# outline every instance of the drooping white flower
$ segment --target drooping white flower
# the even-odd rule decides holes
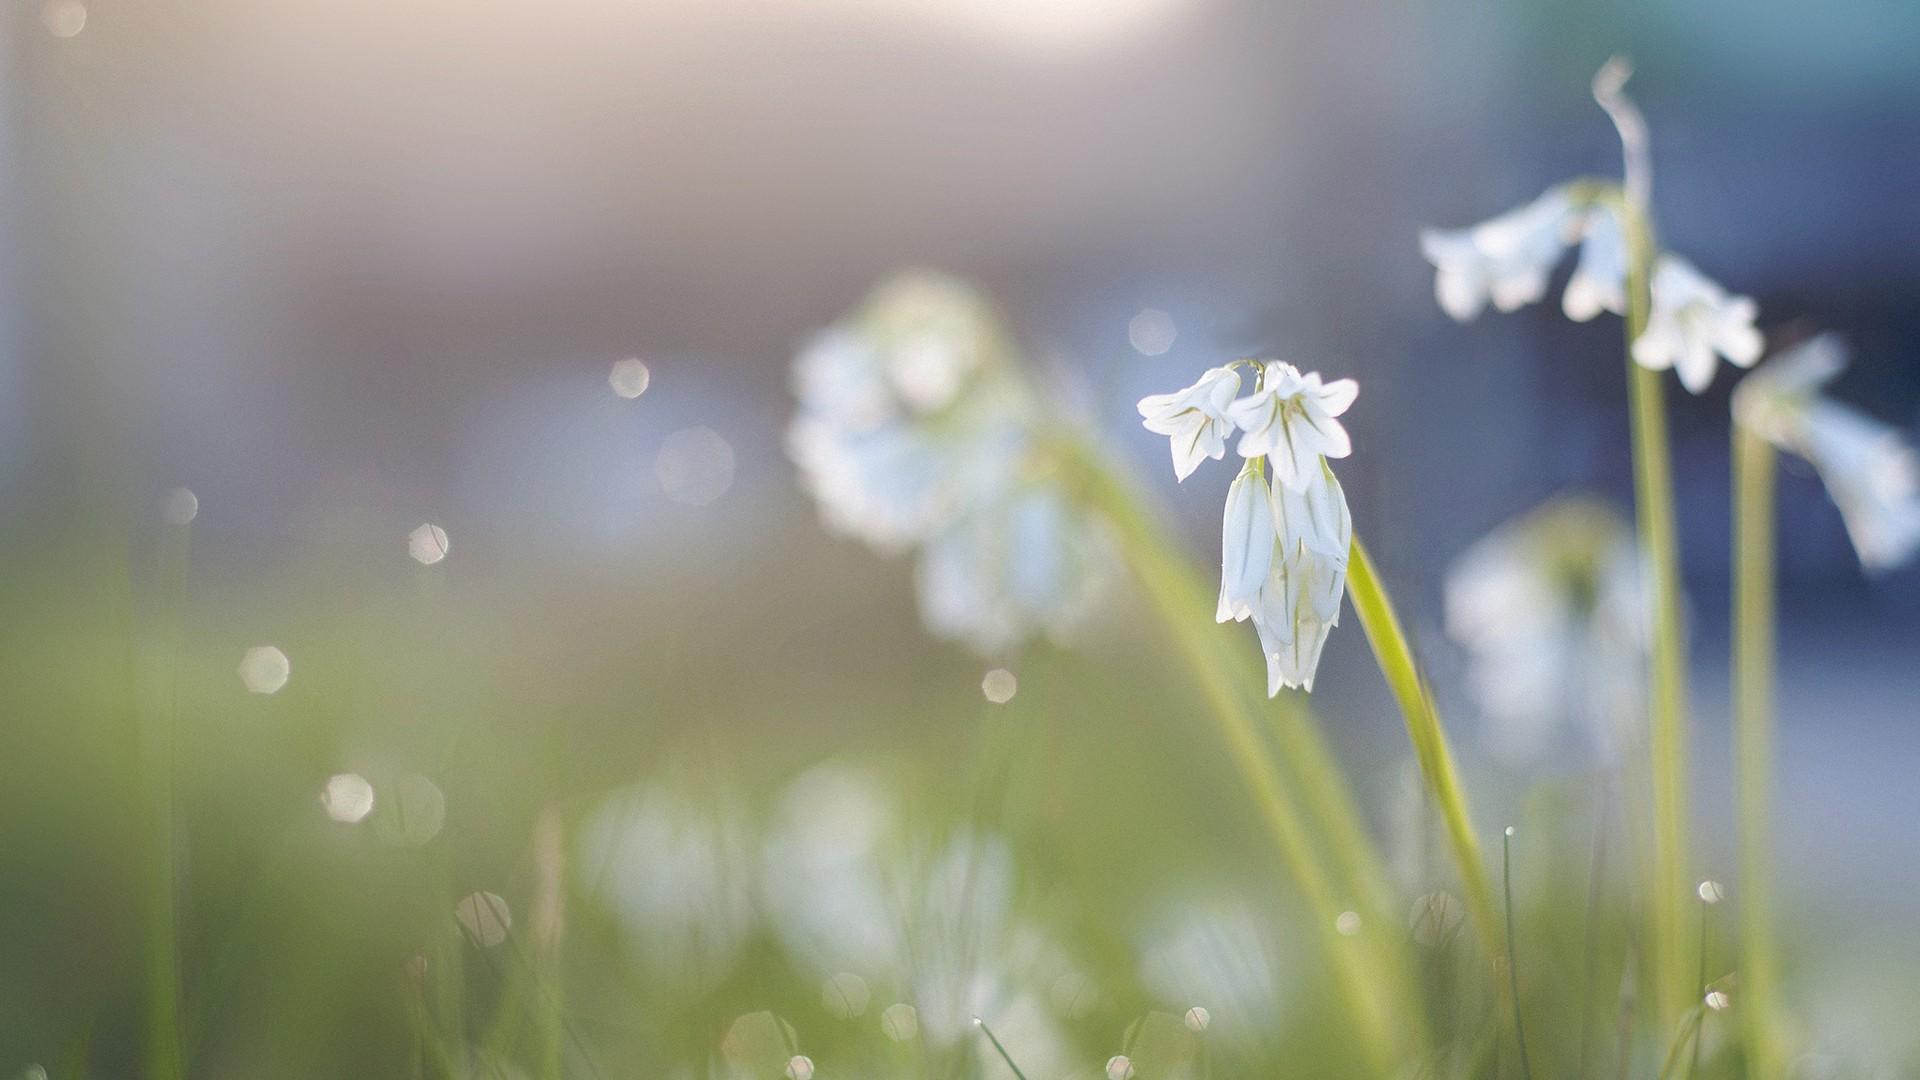
[[[1834,335],[1821,335],[1770,360],[1737,386],[1732,402],[1736,422],[1783,450],[1803,458],[1813,465],[1841,513],[1863,568],[1871,572],[1892,568],[1920,551],[1920,457],[1894,428],[1825,396],[1822,391],[1847,365],[1846,346]]]
[[[1568,497],[1554,500],[1496,529],[1469,548],[1448,571],[1444,591],[1446,629],[1467,653],[1466,683],[1485,721],[1490,749],[1511,764],[1526,764],[1560,748],[1555,737],[1572,731],[1586,747],[1608,757],[1621,751],[1620,717],[1639,715],[1646,644],[1640,565],[1631,528],[1610,506],[1586,498]]]
[[[1224,457],[1227,437],[1234,431],[1234,425],[1227,415],[1227,409],[1239,392],[1242,377],[1232,367],[1216,367],[1203,374],[1193,385],[1171,394],[1151,395],[1140,400],[1137,407],[1147,430],[1169,437],[1176,478],[1183,481],[1207,458],[1218,460]]]
[[[1436,267],[1435,294],[1442,309],[1456,321],[1467,322],[1481,313],[1489,301],[1501,312],[1510,312],[1540,299],[1545,293],[1552,270],[1564,252],[1579,218],[1566,186],[1556,186],[1526,205],[1474,226],[1458,230],[1423,230],[1420,237],[1423,254]]]
[[[1275,490],[1276,518],[1282,542],[1275,572],[1253,617],[1267,663],[1269,697],[1283,687],[1298,687],[1310,692],[1322,651],[1338,620],[1345,584],[1352,529],[1344,494],[1332,472],[1322,462],[1319,481],[1303,491]]]
[[[1581,223],[1579,256],[1562,295],[1562,309],[1568,318],[1580,322],[1589,321],[1603,311],[1624,316],[1627,305],[1626,279],[1629,259],[1625,231],[1618,214],[1612,206],[1602,203],[1588,210]]]
[[[1111,561],[1104,534],[1054,487],[1032,484],[964,516],[925,545],[914,577],[923,618],[934,634],[963,642],[985,656],[1001,655],[1035,633],[1062,639],[1074,630],[1104,590]]]
[[[1320,457],[1344,458],[1352,452],[1348,434],[1337,420],[1357,398],[1358,384],[1349,378],[1323,384],[1318,372],[1301,373],[1296,367],[1277,360],[1262,363],[1260,385],[1251,395],[1233,402],[1227,412],[1242,433],[1236,451],[1246,458],[1267,457],[1272,464],[1275,482],[1296,491],[1314,482]]]
[[[1261,464],[1249,460],[1229,488],[1222,527],[1222,575],[1216,618],[1220,622],[1244,620],[1250,616],[1272,570],[1278,535],[1273,514],[1273,495]]]
[[[1657,261],[1651,284],[1652,307],[1646,329],[1631,345],[1632,358],[1643,367],[1658,371],[1674,368],[1683,386],[1695,394],[1703,393],[1713,380],[1719,355],[1738,367],[1752,367],[1764,349],[1764,340],[1754,325],[1758,307],[1750,297],[1731,295],[1680,256],[1662,254]]]

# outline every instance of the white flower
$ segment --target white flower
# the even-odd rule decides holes
[[[1580,732],[1590,747],[1609,757],[1621,749],[1619,717],[1639,714],[1646,640],[1641,600],[1642,578],[1631,529],[1610,506],[1587,499],[1562,497],[1500,527],[1470,547],[1449,570],[1443,590],[1447,633],[1467,651],[1466,683],[1485,720],[1490,748],[1509,763],[1526,764],[1556,749],[1555,736],[1568,730]]]
[[[1206,458],[1218,460],[1224,457],[1227,438],[1235,428],[1226,411],[1240,390],[1241,376],[1230,367],[1216,367],[1203,374],[1193,385],[1174,393],[1148,396],[1138,402],[1137,408],[1148,431],[1170,437],[1172,457],[1177,478],[1184,481]]]
[[[1422,230],[1422,254],[1436,266],[1435,294],[1441,308],[1456,321],[1466,322],[1481,314],[1490,298],[1501,312],[1511,312],[1544,296],[1552,270],[1566,249],[1577,214],[1565,186],[1552,188],[1530,203],[1472,227],[1459,230]]]
[[[1744,428],[1813,464],[1840,512],[1864,569],[1875,572],[1896,566],[1920,551],[1920,457],[1894,428],[1824,396],[1820,391],[1843,371],[1848,361],[1844,345],[1833,335],[1823,335],[1771,359],[1736,388],[1733,400],[1734,417]]]
[[[1323,647],[1337,623],[1344,592],[1352,528],[1343,492],[1331,470],[1322,465],[1322,481],[1301,492],[1276,489],[1276,515],[1283,544],[1275,569],[1253,618],[1267,664],[1269,697],[1274,696],[1281,687],[1298,687],[1310,693]]]
[[[1219,622],[1244,620],[1251,615],[1273,567],[1273,558],[1278,539],[1272,504],[1272,492],[1261,467],[1250,459],[1229,488],[1222,529],[1222,576],[1216,617]]]
[[[1003,653],[1037,632],[1063,632],[1089,605],[1111,557],[1094,522],[1044,470],[1039,401],[1015,369],[1016,358],[989,304],[956,280],[915,273],[884,284],[855,312],[812,340],[794,361],[793,384],[800,406],[787,434],[788,451],[828,525],[886,553],[920,549],[916,579],[923,618],[936,634],[960,640],[990,656]]]
[[[1277,361],[1265,361],[1259,385],[1253,394],[1232,403],[1227,412],[1242,433],[1236,451],[1245,458],[1269,457],[1276,483],[1296,491],[1313,482],[1319,457],[1343,458],[1351,454],[1351,442],[1343,426],[1336,419],[1353,404],[1359,389],[1351,378],[1323,384],[1318,373],[1302,373],[1292,365]]]
[[[1603,311],[1624,316],[1627,304],[1626,284],[1628,253],[1625,232],[1617,212],[1610,205],[1598,204],[1588,211],[1581,225],[1581,244],[1578,259],[1562,295],[1562,308],[1568,318],[1582,322],[1590,320]]]
[[[1703,393],[1715,375],[1717,354],[1739,367],[1750,367],[1759,359],[1765,343],[1754,323],[1758,307],[1750,297],[1729,295],[1684,259],[1664,253],[1658,259],[1651,284],[1652,308],[1646,329],[1631,345],[1632,358],[1642,366],[1655,371],[1675,368],[1681,382],[1691,393]]]

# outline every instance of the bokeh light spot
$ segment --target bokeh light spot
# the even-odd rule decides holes
[[[360,823],[372,811],[375,799],[374,788],[364,777],[351,773],[341,773],[329,778],[320,796],[322,806],[333,821],[350,824]]]
[[[864,979],[854,973],[840,972],[826,980],[822,988],[822,1000],[827,1011],[837,1019],[845,1020],[859,1017],[865,1013],[870,1002],[870,991]]]
[[[50,33],[57,38],[68,39],[77,36],[85,27],[88,17],[88,11],[85,5],[77,0],[52,0],[43,6],[41,13],[43,21]]]
[[[248,691],[257,694],[274,694],[285,686],[290,676],[290,662],[286,654],[276,647],[269,645],[251,647],[245,651],[237,670],[241,680]]]
[[[981,688],[983,694],[990,703],[1003,704],[1009,702],[1016,694],[1018,685],[1016,676],[1009,670],[1002,668],[995,668],[988,671],[983,678]]]
[[[456,919],[478,945],[489,948],[496,946],[505,941],[512,922],[510,913],[505,901],[495,893],[481,891],[471,894],[459,901],[455,909]]]
[[[1177,337],[1177,328],[1170,314],[1162,310],[1149,308],[1138,312],[1130,321],[1128,327],[1128,339],[1133,348],[1144,356],[1162,356],[1171,349]]]
[[[170,524],[183,526],[191,523],[198,516],[199,502],[195,493],[183,486],[169,490],[163,501],[162,511],[164,519]]]
[[[1351,937],[1357,935],[1362,927],[1362,919],[1358,913],[1353,911],[1344,911],[1336,918],[1335,925],[1337,932],[1343,936]]]
[[[896,1042],[905,1042],[916,1038],[919,1029],[917,1012],[913,1005],[901,1002],[889,1006],[881,1012],[881,1029],[887,1037]]]
[[[730,490],[734,478],[735,458],[732,446],[712,429],[703,426],[685,429],[669,434],[663,441],[655,461],[655,474],[668,498],[685,505],[706,507]]]
[[[445,530],[439,526],[424,522],[410,533],[408,539],[408,552],[412,558],[423,565],[433,565],[445,558],[449,550],[449,539]]]
[[[445,796],[433,781],[414,773],[402,773],[389,784],[374,821],[377,833],[385,841],[402,847],[418,847],[431,841],[442,829],[445,819]]]
[[[636,399],[645,393],[650,383],[650,368],[636,356],[616,361],[612,366],[608,380],[610,386],[619,397],[630,400]]]

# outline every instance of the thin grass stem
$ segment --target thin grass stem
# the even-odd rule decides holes
[[[1517,970],[1517,944],[1511,881],[1511,840],[1514,834],[1513,826],[1507,826],[1502,835],[1502,873],[1506,920],[1506,955],[1510,998],[1515,1038],[1518,1046],[1520,1069],[1523,1080],[1531,1080],[1531,1075]]]
[[[1741,1027],[1748,1072],[1756,1080],[1776,1080],[1782,1073],[1774,1021],[1777,970],[1772,913],[1770,824],[1773,762],[1773,671],[1775,651],[1775,452],[1768,442],[1736,425],[1733,438],[1734,595],[1733,640],[1736,794],[1738,808]]]
[[[981,1030],[994,1049],[1018,1080],[1027,1080],[1026,1076],[1013,1060],[1008,1052],[982,1018],[977,1016],[973,1018],[975,1025]]]

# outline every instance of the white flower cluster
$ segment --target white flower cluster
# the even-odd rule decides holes
[[[1564,184],[1550,189],[1529,204],[1474,226],[1458,230],[1422,230],[1422,253],[1436,267],[1435,296],[1446,314],[1463,323],[1478,316],[1490,301],[1501,312],[1511,312],[1545,297],[1552,273],[1570,246],[1579,245],[1579,257],[1562,295],[1562,309],[1571,320],[1588,321],[1604,310],[1622,316],[1627,308],[1628,239],[1619,212],[1609,203],[1581,193],[1578,185]],[[1715,377],[1718,356],[1739,367],[1752,367],[1763,351],[1763,339],[1754,324],[1758,307],[1750,297],[1730,295],[1681,256],[1663,252],[1656,257],[1650,286],[1652,303],[1645,329],[1630,346],[1635,362],[1651,370],[1675,369],[1683,385],[1694,394],[1703,393]]]
[[[1843,372],[1849,360],[1845,345],[1834,335],[1821,335],[1777,355],[1740,383],[1733,395],[1733,418],[1745,429],[1813,465],[1839,509],[1863,568],[1869,571],[1887,570],[1911,558],[1920,548],[1920,457],[1896,429],[1824,395],[1823,389]]]
[[[1091,607],[1112,559],[1096,525],[1049,476],[1037,451],[1040,411],[1020,371],[1017,351],[986,301],[962,282],[920,271],[885,282],[853,313],[809,342],[794,362],[794,387],[801,406],[788,431],[788,451],[829,526],[887,553],[918,549],[917,588],[923,618],[935,634],[962,641],[989,657],[1009,650],[1036,633],[1064,633]]]
[[[1487,724],[1490,748],[1512,764],[1527,764],[1564,749],[1555,736],[1567,728],[1581,729],[1604,759],[1621,752],[1621,718],[1640,714],[1646,647],[1643,580],[1631,527],[1609,505],[1582,497],[1561,497],[1503,525],[1474,544],[1449,568],[1444,591],[1446,630],[1468,652],[1467,683]]]
[[[1185,480],[1204,458],[1223,459],[1229,434],[1239,433],[1235,449],[1245,462],[1229,489],[1223,523],[1222,574],[1216,619],[1253,622],[1266,660],[1270,697],[1284,686],[1311,689],[1322,649],[1340,614],[1352,529],[1343,491],[1325,459],[1349,456],[1351,443],[1338,418],[1352,405],[1359,389],[1352,379],[1323,383],[1321,376],[1278,361],[1248,361],[1209,370],[1193,385],[1176,393],[1144,397],[1137,406],[1148,430],[1170,437],[1176,475]],[[1240,398],[1242,365],[1254,371],[1255,386],[1251,394]]]

